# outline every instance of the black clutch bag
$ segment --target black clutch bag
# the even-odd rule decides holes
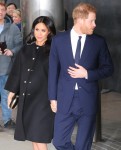
[[[18,95],[14,95],[10,103],[9,107],[12,109],[14,109],[17,105],[19,100],[19,96]]]

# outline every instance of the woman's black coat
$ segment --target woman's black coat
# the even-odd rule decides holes
[[[6,90],[16,93],[20,92],[19,93],[19,100],[17,116],[16,123],[15,136],[14,136],[16,140],[28,140],[36,142],[42,142],[47,143],[51,142],[51,141],[53,134],[53,125],[54,115],[51,110],[50,108],[50,104],[48,98],[48,94],[47,90],[48,84],[48,56],[45,52],[45,47],[43,46],[37,46],[34,42],[33,44],[24,46],[22,50],[19,52],[17,56],[5,87]]]

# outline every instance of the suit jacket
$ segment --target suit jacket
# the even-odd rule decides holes
[[[75,84],[78,83],[80,103],[79,105],[83,108],[85,113],[89,115],[92,115],[96,113],[98,104],[99,94],[98,80],[101,79],[105,78],[113,74],[113,66],[109,51],[106,43],[103,37],[94,34],[92,35],[87,35],[84,47],[79,64],[80,65],[87,69],[88,75],[88,79],[82,78],[71,78],[67,71],[70,65],[74,67],[75,61],[73,57],[71,43],[70,35],[70,31],[66,31],[66,32],[61,33],[54,37],[52,43],[50,52],[49,65],[49,81],[48,90],[49,100],[57,100],[57,110],[66,113],[68,112],[71,105],[75,88]]]

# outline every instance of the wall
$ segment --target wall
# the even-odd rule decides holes
[[[20,0],[7,0],[7,4],[10,3],[15,3],[19,9],[20,5]]]

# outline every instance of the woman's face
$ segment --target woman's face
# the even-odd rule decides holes
[[[21,18],[18,14],[14,13],[13,14],[13,22],[16,24],[21,22]]]
[[[47,39],[48,34],[50,33],[48,29],[45,25],[44,23],[39,23],[35,26],[34,33],[34,37],[35,35],[37,45],[41,45],[40,46],[44,45],[44,44]]]

